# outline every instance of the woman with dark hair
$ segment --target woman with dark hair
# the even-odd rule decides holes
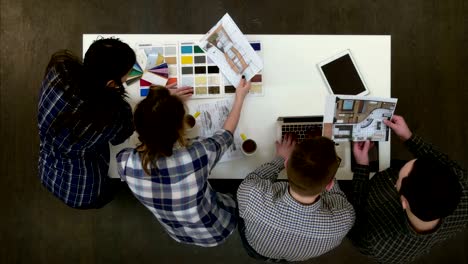
[[[59,51],[53,55],[47,67],[45,77],[42,83],[38,108],[38,123],[40,140],[39,173],[43,185],[58,198],[70,207],[84,209],[99,208],[112,200],[113,194],[111,182],[107,176],[109,160],[109,142],[115,145],[123,142],[133,133],[134,129],[131,107],[126,101],[123,83],[136,60],[134,52],[128,45],[117,39],[101,39],[94,42],[87,51],[83,63],[68,51]]]
[[[179,242],[206,247],[216,246],[224,242],[230,235],[236,227],[237,222],[236,211],[236,204],[231,196],[213,191],[208,181],[208,176],[226,150],[233,144],[233,135],[238,123],[244,99],[250,88],[250,84],[243,79],[238,87],[231,111],[228,115],[223,128],[210,137],[187,142],[184,137],[185,129],[189,127],[185,123],[186,110],[182,99],[169,93],[167,89],[161,88],[151,89],[148,97],[139,103],[134,114],[135,127],[141,143],[137,148],[128,148],[121,151],[117,156],[117,165],[121,178],[126,181],[130,189],[134,194],[155,216],[173,239]]]

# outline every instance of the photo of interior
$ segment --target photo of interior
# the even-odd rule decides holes
[[[395,108],[396,104],[387,102],[381,102],[362,100],[346,100],[338,99],[336,106],[337,106],[335,115],[336,123],[345,124],[356,124],[370,119],[374,119],[380,116],[386,115],[387,117],[389,112],[392,113]]]
[[[208,42],[206,46],[207,50],[215,48],[219,50],[219,51],[223,53],[226,60],[234,72],[240,74],[248,67],[248,63],[246,62],[238,48],[237,49],[235,44],[234,44],[222,25],[220,25],[208,38]]]
[[[359,100],[341,99],[337,98],[333,134],[335,139],[350,139],[356,141],[370,140],[373,141],[388,141],[389,129],[383,124],[382,119],[390,119],[396,106],[396,103],[365,100]]]

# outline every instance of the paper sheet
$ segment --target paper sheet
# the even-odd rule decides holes
[[[229,82],[235,86],[239,84],[242,75],[245,75],[246,79],[249,80],[257,73],[263,69],[263,62],[251,46],[246,38],[228,14],[225,14],[221,20],[201,39],[199,45],[206,53],[211,60],[214,61],[229,81]]]
[[[392,118],[397,102],[397,98],[384,98],[360,96],[338,95],[330,95],[326,97],[323,131],[323,135],[332,139],[338,142],[349,141],[364,141],[368,140],[375,141],[388,141],[390,130],[383,122],[384,118],[388,120]]]
[[[144,72],[144,73],[141,78],[141,79],[151,83],[155,85],[164,86],[166,85],[167,81],[167,79],[160,76],[156,74],[149,72]]]
[[[207,138],[213,135],[217,131],[222,128],[227,117],[232,107],[233,99],[227,99],[210,103],[200,104],[196,106],[196,111],[201,113],[197,120],[200,126],[199,136]],[[243,157],[240,147],[241,147],[242,141],[239,135],[236,130],[234,134],[234,142],[224,154],[221,158],[219,162],[223,162],[238,159]]]

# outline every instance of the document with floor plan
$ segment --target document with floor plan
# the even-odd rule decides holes
[[[383,122],[384,119],[391,120],[397,103],[397,98],[383,98],[362,96],[340,95],[329,95],[326,99],[324,116],[323,135],[337,142],[348,141],[388,141],[390,130]]]
[[[243,74],[248,81],[263,69],[263,62],[240,30],[227,12],[220,21],[200,40],[199,45],[206,53],[209,58],[214,61],[224,75],[234,87],[237,87]]]

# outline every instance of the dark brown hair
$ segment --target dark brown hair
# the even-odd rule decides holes
[[[450,166],[443,164],[435,158],[424,156],[418,158],[414,163],[413,167],[407,177],[403,178],[399,193],[407,199],[412,213],[417,217],[423,221],[431,221],[451,215],[458,205],[462,195],[462,188],[460,185],[458,177]]]
[[[100,39],[93,42],[87,51],[83,62],[69,51],[65,50],[59,51],[53,54],[46,69],[46,76],[53,67],[60,74],[61,78],[67,85],[64,89],[64,98],[71,101],[73,97],[78,97],[82,102],[76,111],[61,113],[55,121],[52,126],[57,134],[63,129],[69,129],[74,127],[73,136],[77,139],[81,137],[80,133],[88,127],[91,131],[101,132],[103,129],[112,124],[116,113],[127,103],[124,99],[126,94],[121,79],[127,74],[134,64],[136,60],[134,51],[126,44],[118,39],[109,38],[107,39]],[[116,88],[106,86],[109,81],[114,81],[118,88]]]
[[[321,193],[327,185],[333,178],[339,165],[337,159],[334,143],[333,141],[325,137],[313,137],[315,138],[308,139],[296,145],[288,160],[287,169],[287,173],[290,186],[297,193],[304,196],[312,196]]]
[[[134,120],[135,128],[138,134],[141,144],[138,148],[142,162],[143,169],[149,174],[148,164],[152,163],[156,158],[172,156],[174,144],[178,141],[181,146],[185,146],[184,135],[184,118],[186,113],[184,104],[178,96],[171,95],[167,89],[163,87],[152,87],[149,92],[148,96],[138,104],[134,114]]]

